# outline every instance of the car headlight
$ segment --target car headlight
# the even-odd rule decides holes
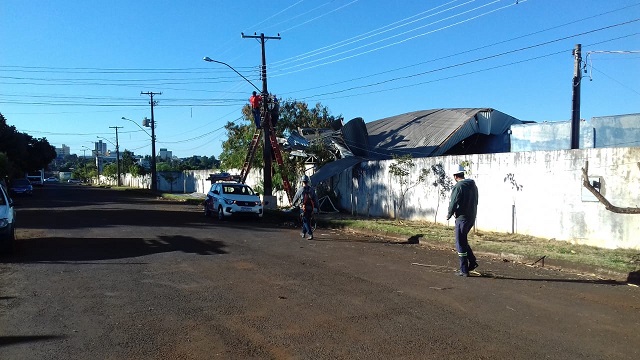
[[[235,200],[228,199],[224,198],[226,199],[223,199],[226,204],[230,205],[235,203]]]
[[[8,226],[9,222],[8,219],[4,218],[3,218],[1,219],[0,220],[0,228],[4,228],[4,227]]]

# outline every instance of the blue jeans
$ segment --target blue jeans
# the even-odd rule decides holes
[[[304,211],[302,215],[302,230],[303,234],[307,234],[307,232],[310,236],[313,235],[313,231],[311,225],[311,220],[313,213],[313,211]]]
[[[469,264],[476,264],[476,259],[470,246],[468,242],[468,234],[475,222],[473,221],[457,218],[455,222],[455,236],[456,246],[460,262],[460,271],[463,273],[469,273]]]
[[[254,119],[255,124],[257,128],[260,128],[261,122],[260,109],[258,108],[253,108],[252,111]]]

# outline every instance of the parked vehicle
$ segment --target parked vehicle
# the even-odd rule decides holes
[[[0,183],[0,254],[4,254],[11,253],[13,249],[13,245],[15,238],[15,213],[13,201],[6,190],[4,186]]]
[[[9,189],[10,194],[15,195],[26,195],[31,196],[33,192],[33,187],[30,182],[30,181],[24,178],[19,178],[11,181]]]
[[[233,216],[246,215],[253,216],[257,218],[262,218],[263,214],[263,205],[258,193],[254,192],[252,188],[244,184],[236,182],[220,182],[213,183],[208,193],[204,203],[204,210],[205,216],[209,216],[215,212],[219,220],[223,220],[226,217]]]
[[[59,182],[58,178],[52,176],[52,177],[47,178],[43,181],[46,183],[57,183]]]
[[[74,184],[80,184],[82,181],[78,179],[70,179],[66,181],[69,183]]]
[[[30,172],[27,176],[28,181],[33,185],[36,186],[42,186],[44,183],[45,178],[44,177],[44,169],[31,173]]]

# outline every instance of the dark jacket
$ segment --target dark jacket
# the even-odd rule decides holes
[[[306,185],[308,186],[301,186],[297,191],[293,199],[292,204],[294,206],[303,205],[302,203],[304,200],[304,190],[308,190],[312,200],[314,204],[314,208],[319,209],[319,207],[317,195],[314,188],[310,186]]]
[[[469,221],[475,221],[477,212],[478,196],[478,190],[474,181],[470,179],[464,179],[457,182],[453,187],[448,211],[447,219],[454,215],[458,218]]]

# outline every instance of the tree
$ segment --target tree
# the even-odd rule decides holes
[[[103,166],[102,175],[106,177],[111,180],[117,180],[118,173],[117,164],[113,163],[110,163]]]
[[[89,180],[98,176],[98,172],[97,168],[95,164],[91,162],[86,162],[81,164],[72,171],[72,178],[79,179],[86,183]]]
[[[454,184],[450,177],[445,173],[442,162],[431,166],[431,170],[436,178],[431,184],[438,189],[438,197],[436,209],[434,216],[434,223],[436,222],[438,210],[439,210],[439,203],[441,198],[446,198],[452,188]]]
[[[44,138],[37,139],[25,133],[18,132],[14,126],[9,126],[4,116],[0,113],[0,152],[5,153],[9,161],[10,167],[8,171],[10,177],[20,177],[29,172],[44,168],[56,157],[55,148]]]
[[[279,119],[275,127],[276,134],[286,137],[300,128],[323,129],[329,128],[331,123],[343,118],[331,116],[329,109],[318,103],[311,109],[306,103],[293,100],[281,101]],[[251,108],[247,105],[242,110],[242,122],[228,122],[225,126],[228,138],[223,142],[220,157],[220,168],[225,169],[240,169],[243,165],[255,130],[251,116]],[[274,163],[275,174],[272,179],[273,188],[277,190],[283,190],[282,173],[286,175],[288,179],[295,179],[301,174],[304,167],[305,158],[297,157],[291,159],[287,156],[283,156],[283,168]],[[318,161],[319,166],[336,159],[330,147],[322,140],[313,141],[307,152],[313,154]],[[262,154],[264,139],[260,140],[251,168],[259,168],[264,166]]]
[[[426,180],[426,178],[429,173],[429,169],[421,169],[420,174],[417,179],[413,179],[410,177],[411,171],[415,166],[411,155],[404,155],[400,156],[394,155],[394,163],[391,164],[389,168],[389,174],[397,179],[400,188],[399,193],[400,193],[399,206],[399,214],[404,213],[406,195],[408,191]]]
[[[160,176],[170,183],[170,191],[172,194],[173,190],[173,185],[178,178],[180,177],[180,173],[179,172],[171,171],[164,171],[158,174],[160,175]],[[163,170],[158,170],[161,171]]]

